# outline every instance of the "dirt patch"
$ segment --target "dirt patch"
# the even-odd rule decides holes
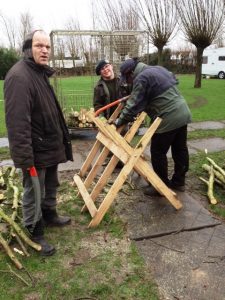
[[[195,96],[193,97],[195,100],[196,101],[190,104],[189,103],[189,107],[192,109],[193,108],[198,108],[203,106],[207,104],[208,102],[208,100],[203,97],[199,96]]]
[[[78,168],[77,170],[72,170],[60,171],[58,174],[59,180],[62,181],[73,182],[73,178],[75,174],[79,172]]]
[[[25,296],[24,300],[40,300],[41,298],[39,294],[35,292],[31,293],[29,295]]]

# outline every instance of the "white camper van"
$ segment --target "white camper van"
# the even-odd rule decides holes
[[[205,49],[203,53],[202,70],[202,75],[205,76],[215,76],[219,78],[220,79],[224,79],[225,77],[225,47],[221,47],[223,48],[211,49]]]

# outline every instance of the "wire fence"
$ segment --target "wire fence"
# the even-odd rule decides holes
[[[113,65],[115,73],[119,74],[119,67],[124,60],[130,57],[138,57],[149,53],[148,34],[144,31],[78,31],[60,30],[58,31],[52,31],[50,35],[53,50],[51,64],[57,71],[54,81],[54,86],[67,120],[71,114],[91,109],[93,105],[93,91],[98,79],[95,73],[95,66],[100,59],[108,59]]]

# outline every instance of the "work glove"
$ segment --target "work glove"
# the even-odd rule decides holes
[[[117,128],[122,126],[124,124],[120,118],[117,118],[114,123]]]
[[[103,116],[105,115],[100,115],[99,119],[103,122],[107,122],[107,119]]]
[[[116,127],[117,128],[121,127],[123,124],[121,120],[122,119],[117,118],[116,120],[109,120],[108,123],[111,124],[115,125]]]

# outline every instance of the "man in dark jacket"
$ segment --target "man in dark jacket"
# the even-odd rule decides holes
[[[112,102],[129,94],[129,91],[127,85],[121,84],[120,79],[116,76],[114,72],[113,65],[107,60],[104,59],[99,61],[96,67],[96,74],[100,76],[100,78],[96,85],[94,89],[94,93],[93,102],[94,110],[96,111],[101,108]],[[105,111],[99,116],[104,116],[107,120],[112,114],[116,108],[116,106],[114,106]]]
[[[187,145],[187,124],[191,122],[191,114],[185,100],[177,88],[177,81],[174,75],[166,69],[160,66],[149,66],[135,59],[129,59],[122,63],[120,70],[122,75],[122,79],[133,84],[132,92],[123,110],[114,124],[118,127],[132,121],[138,113],[145,111],[153,122],[158,117],[162,118],[162,122],[151,139],[151,158],[153,169],[167,186],[176,190],[184,191],[185,185],[185,175],[189,167],[189,157]],[[172,157],[174,162],[174,172],[170,181],[168,175],[167,152],[171,146]],[[148,195],[158,195],[157,191],[150,185],[143,192]]]
[[[100,60],[96,66],[96,75],[100,75],[100,78],[96,85],[94,89],[93,105],[95,111],[125,96],[129,95],[129,86],[125,83],[121,83],[120,79],[116,76],[114,72],[113,66],[108,60],[102,59],[104,60]],[[118,106],[113,106],[102,112],[99,116],[104,118],[109,119],[117,107]],[[110,153],[103,165],[107,165],[111,158],[111,154]],[[123,163],[119,161],[116,168],[123,168]],[[129,127],[126,127],[121,134],[125,135]]]
[[[62,112],[53,89],[49,82],[49,78],[55,71],[48,66],[50,54],[50,38],[43,30],[37,30],[27,36],[23,44],[23,59],[16,63],[9,71],[5,79],[4,86],[5,109],[10,151],[15,167],[22,169],[23,175],[23,186],[24,190],[23,199],[23,220],[25,226],[31,234],[31,239],[42,246],[41,254],[46,255],[51,255],[55,252],[55,248],[46,241],[44,237],[44,225],[55,226],[61,226],[69,224],[71,221],[70,217],[63,217],[58,215],[56,209],[57,202],[56,199],[57,188],[59,184],[57,174],[57,168],[58,164],[69,160],[73,160],[71,143],[68,132]],[[40,185],[41,203],[37,203],[37,195],[35,198],[35,193],[29,171],[32,167],[36,168]]]

